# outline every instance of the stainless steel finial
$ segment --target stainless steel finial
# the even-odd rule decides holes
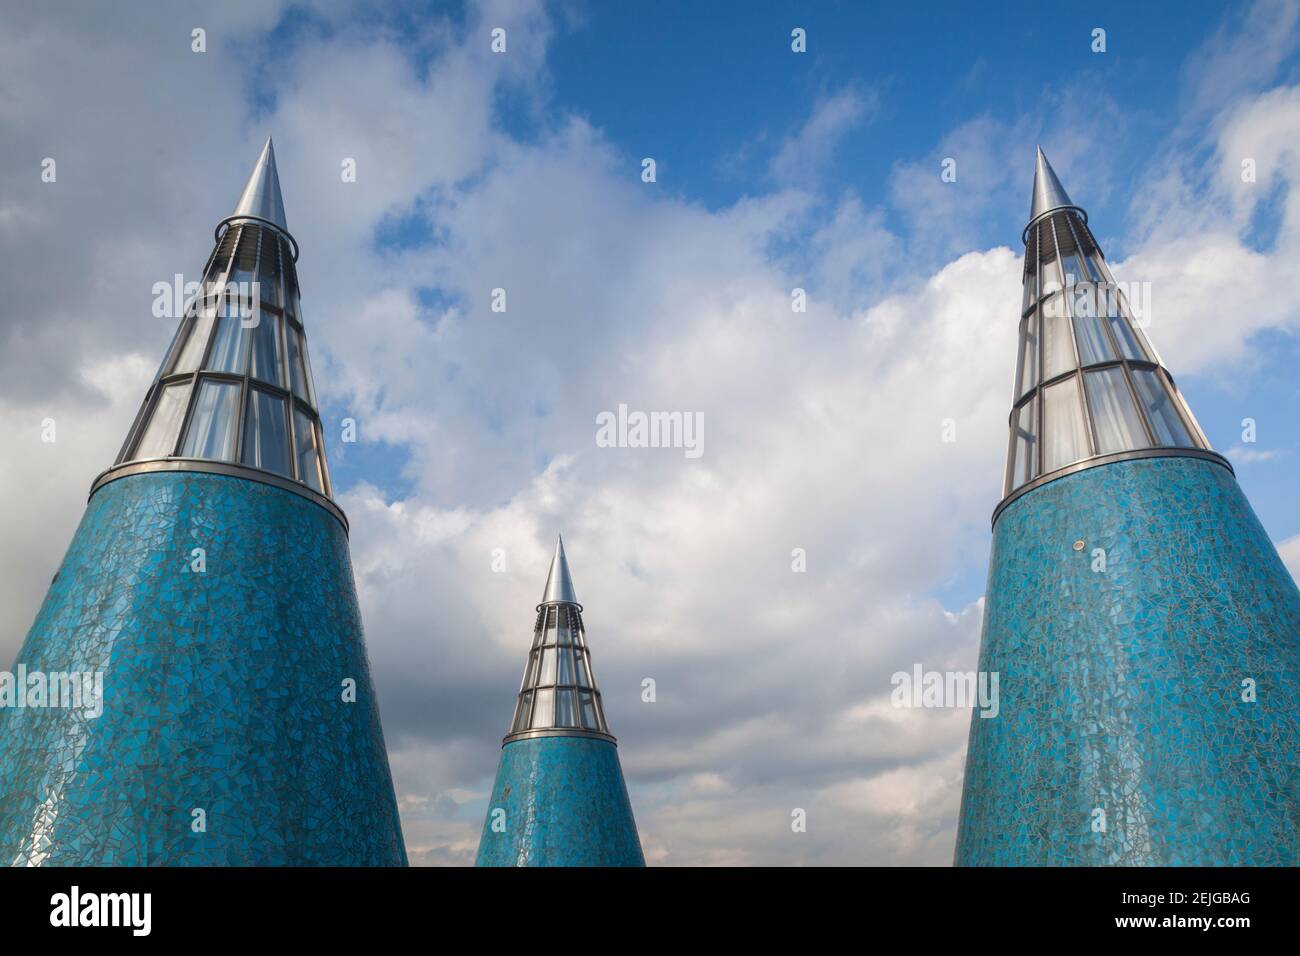
[[[1037,151],[1030,220],[1034,220],[1045,213],[1057,208],[1074,206],[1042,150],[1039,146]]]
[[[562,536],[559,536],[547,580],[541,604],[578,604],[564,549]]]
[[[288,233],[287,224],[272,140],[269,136],[232,214],[228,219],[252,217],[269,222]]]

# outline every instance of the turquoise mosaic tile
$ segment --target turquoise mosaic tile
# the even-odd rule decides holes
[[[104,672],[104,710],[98,718],[67,709],[0,709],[0,862],[9,864],[166,865],[405,865],[406,857],[363,637],[345,534],[334,516],[294,493],[244,479],[199,473],[153,473],[117,479],[95,493],[17,660],[30,670]],[[192,570],[193,548],[205,551],[205,572]],[[343,702],[345,678],[356,681],[355,703]]]
[[[644,860],[615,744],[600,738],[553,736],[514,741],[504,746],[478,851],[477,866],[644,866]],[[500,820],[500,830],[494,829],[494,820]]]
[[[995,718],[972,717],[955,861],[963,865],[1300,865],[1300,593],[1229,470],[1191,457],[1123,461],[1085,470],[1035,489],[1007,507],[995,525],[979,668],[1000,673],[1000,714]],[[1097,548],[1105,551],[1105,571],[1094,570]],[[1248,702],[1245,681],[1253,682],[1255,699]]]

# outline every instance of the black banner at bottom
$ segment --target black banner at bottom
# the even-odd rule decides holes
[[[341,943],[399,934],[441,939],[446,934],[543,920],[552,926],[571,920],[586,931],[602,925],[621,934],[689,932],[693,939],[716,937],[732,945],[752,939],[768,943],[767,933],[795,930],[808,937],[859,938],[874,932],[908,932],[907,928],[1047,933],[1068,939],[1105,937],[1185,941],[1194,935],[1230,945],[1258,931],[1280,933],[1295,925],[1296,870],[1248,869],[1108,869],[978,870],[956,869],[651,869],[644,870],[78,869],[8,869],[0,879],[0,907],[8,943],[32,935],[89,939],[192,941],[208,944],[243,940]]]

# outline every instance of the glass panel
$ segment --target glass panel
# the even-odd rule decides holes
[[[241,320],[236,313],[238,308],[231,302],[223,311],[226,312],[217,321],[217,330],[211,353],[205,367],[210,370],[243,375],[246,358],[248,336],[244,333]]]
[[[1034,312],[1025,321],[1025,333],[1023,339],[1020,366],[1020,380],[1016,397],[1021,397],[1038,383],[1038,313]]]
[[[280,336],[279,332],[280,320],[277,316],[265,311],[260,313],[258,325],[252,329],[252,352],[251,375],[260,380],[284,387],[282,368]]]
[[[294,408],[294,423],[298,477],[314,490],[325,495],[324,472],[322,458],[319,452],[317,432],[311,419],[299,409]]]
[[[152,417],[139,442],[132,458],[141,459],[166,457],[171,455],[175,446],[190,394],[191,384],[187,382],[165,386],[152,413]]]
[[[1099,282],[1109,282],[1111,281],[1108,269],[1100,252],[1094,251],[1088,258],[1088,263],[1091,271]]]
[[[1030,308],[1034,301],[1035,295],[1036,276],[1032,271],[1024,276],[1023,289],[1022,314]]]
[[[575,651],[576,673],[576,683],[582,687],[590,687],[586,662],[586,653],[580,650]]]
[[[553,700],[554,690],[550,688],[536,690],[536,701],[531,724],[532,728],[544,728],[554,726],[553,719]]]
[[[1091,255],[1085,255],[1083,259],[1085,266],[1088,271],[1088,279],[1096,284],[1105,281],[1097,263],[1099,257],[1095,252]]]
[[[551,684],[555,683],[556,670],[556,649],[552,647],[547,647],[542,652],[540,677],[539,684]]]
[[[290,327],[287,331],[290,369],[293,393],[315,408],[315,402],[311,381],[310,368],[305,341],[297,330]]]
[[[512,732],[519,732],[528,728],[529,711],[532,699],[532,693],[528,692],[521,695],[518,705],[515,720],[512,726]]]
[[[593,694],[583,691],[580,695],[581,717],[582,727],[590,729],[599,729],[594,709]]]
[[[181,452],[182,457],[200,458],[230,461],[234,460],[240,386],[236,383],[203,380]]]
[[[1132,370],[1136,388],[1146,412],[1158,444],[1163,446],[1184,447],[1196,447],[1185,424],[1178,412],[1173,398],[1155,370],[1136,368]]]
[[[558,644],[562,646],[571,646],[573,642],[572,633],[572,621],[566,613],[564,619],[558,628],[557,637]]]
[[[557,683],[562,684],[573,684],[575,680],[573,661],[573,654],[571,649],[567,647],[562,647],[559,651],[559,666]]]
[[[244,464],[285,475],[290,475],[286,400],[254,388],[250,396],[246,417],[242,460]]]
[[[1108,289],[1109,294],[1103,293],[1098,304],[1106,315],[1106,319],[1124,356],[1129,359],[1147,360],[1147,356],[1142,349],[1132,327],[1123,315],[1116,290]]]
[[[198,369],[212,328],[214,316],[211,310],[200,309],[198,315],[187,320],[188,337],[172,371],[177,372],[191,372]]]
[[[577,726],[575,710],[574,691],[565,689],[556,690],[556,713],[555,722],[557,726],[566,727]]]
[[[1065,273],[1065,286],[1071,286],[1087,279],[1087,274],[1080,258],[1077,253],[1072,252],[1064,255],[1062,260]]]
[[[1079,393],[1078,376],[1073,376],[1042,390],[1043,412],[1042,436],[1044,461],[1042,470],[1045,474],[1086,457],[1090,454],[1086,428]]]
[[[1077,308],[1075,314],[1074,323],[1081,364],[1090,365],[1117,359],[1103,324],[1103,320],[1098,316],[1095,306],[1095,297],[1089,291],[1077,297]]]
[[[524,687],[531,687],[535,682],[538,657],[538,652],[534,651],[530,653],[528,662],[527,662],[523,680],[521,683],[521,689]]]
[[[1142,423],[1129,391],[1122,368],[1115,367],[1085,374],[1085,385],[1090,411],[1097,436],[1099,454],[1105,454],[1149,446]]]
[[[1057,297],[1043,306],[1043,376],[1045,380],[1075,368],[1076,364],[1072,345],[1069,319],[1065,314],[1061,298]]]
[[[1012,469],[1012,489],[1020,486],[1036,476],[1037,460],[1036,402],[1032,399],[1018,410],[1015,426],[1014,459]]]
[[[1040,281],[1041,297],[1045,298],[1053,292],[1062,288],[1057,260],[1054,255],[1052,258],[1040,264]]]

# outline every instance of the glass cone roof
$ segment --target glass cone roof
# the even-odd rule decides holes
[[[273,146],[268,138],[233,214],[221,223],[199,293],[189,305],[113,468],[99,479],[96,486],[127,467],[139,470],[162,467],[242,473],[329,502],[332,495],[302,317],[296,267],[297,247],[286,226]]]
[[[533,639],[520,688],[510,732],[503,742],[537,736],[593,736],[613,740],[604,716],[600,693],[593,673],[582,620],[582,608],[577,602],[561,538],[557,543],[542,601],[538,607]]]
[[[1208,441],[1131,311],[1125,294],[1115,283],[1101,251],[1089,229],[1085,212],[1072,204],[1040,148],[1037,158],[1031,221],[1025,232],[1025,267],[1017,369],[1010,424],[1010,443],[1003,505],[1023,490],[1087,464],[1103,464],[1117,457],[1176,453],[1213,455]]]

